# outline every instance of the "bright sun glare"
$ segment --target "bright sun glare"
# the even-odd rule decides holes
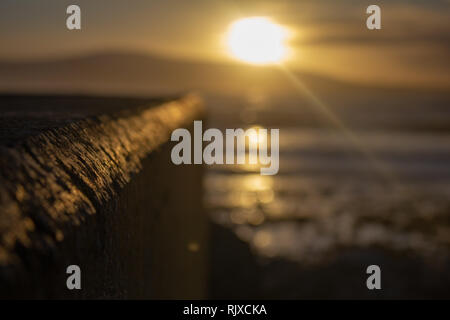
[[[285,43],[288,33],[286,29],[265,17],[251,17],[238,20],[231,25],[227,35],[227,43],[230,53],[235,57],[246,62],[256,64],[268,64],[281,62],[286,57],[287,51]]]

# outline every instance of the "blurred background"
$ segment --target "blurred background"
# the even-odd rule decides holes
[[[4,93],[36,93],[120,96],[155,96],[200,92],[208,108],[208,126],[218,128],[280,128],[280,172],[275,176],[260,176],[258,166],[208,166],[204,183],[204,202],[212,223],[210,289],[211,298],[415,298],[450,297],[450,40],[450,0],[395,0],[370,2],[359,0],[318,0],[312,1],[276,0],[209,0],[121,1],[117,0],[75,1],[81,8],[81,30],[68,31],[66,9],[73,1],[39,0],[1,0],[0,8],[0,91]],[[366,267],[372,264],[380,265],[382,272],[382,290],[374,292],[366,289]],[[381,7],[381,30],[368,30],[366,9],[371,3]]]

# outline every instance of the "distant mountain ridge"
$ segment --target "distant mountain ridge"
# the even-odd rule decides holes
[[[223,94],[240,95],[250,90],[258,90],[269,94],[280,95],[293,94],[295,90],[290,81],[283,72],[275,67],[262,67],[241,64],[189,61],[139,53],[107,52],[102,52],[58,59],[23,62],[0,61],[0,91],[39,91],[62,92],[137,94],[174,93],[195,90]],[[335,91],[355,85],[309,73],[294,73],[309,86]]]
[[[143,54],[107,52],[58,59],[22,62],[0,62],[0,93],[27,93],[64,94],[107,96],[172,96],[191,91],[199,91],[206,103],[210,112],[210,121],[218,126],[235,125],[237,120],[253,121],[268,126],[274,125],[281,126],[330,126],[318,105],[318,101],[353,127],[402,128],[399,124],[418,130],[449,131],[450,95],[449,91],[363,85],[337,80],[306,72],[283,71],[277,67],[261,67],[242,64],[233,64],[179,60]]]

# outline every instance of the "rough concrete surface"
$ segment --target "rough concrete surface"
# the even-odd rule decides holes
[[[201,210],[201,167],[182,168],[170,164],[170,132],[179,127],[190,127],[194,119],[200,119],[203,113],[202,104],[196,96],[190,95],[176,100],[69,97],[1,96],[0,170],[0,296],[8,298],[22,297],[37,298],[82,297],[88,298],[117,297],[198,297],[202,295],[202,274],[201,242],[205,233],[204,224],[190,225],[189,221],[203,218]],[[75,293],[67,290],[65,284],[65,268],[70,264],[79,264],[83,272],[83,290]],[[196,283],[181,282],[173,273],[185,265],[182,261],[191,265]],[[175,290],[173,281],[177,281],[182,290]],[[185,189],[179,179],[190,185]]]

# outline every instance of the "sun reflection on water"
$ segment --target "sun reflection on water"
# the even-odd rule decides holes
[[[442,231],[445,226],[434,232],[434,227],[427,231],[436,219],[446,212],[447,201],[432,192],[427,195],[415,188],[390,190],[375,183],[367,184],[363,181],[326,179],[285,176],[263,176],[251,173],[233,174],[214,173],[209,175],[206,180],[207,195],[206,203],[214,222],[232,229],[237,237],[248,243],[251,249],[260,256],[269,258],[277,256],[304,263],[314,263],[327,258],[331,253],[348,246],[368,248],[374,246],[390,248],[390,250],[411,250],[424,255],[449,252],[446,248],[450,245],[447,233]],[[407,219],[401,219],[403,210],[407,210]],[[434,199],[431,207],[429,199],[432,194]]]

